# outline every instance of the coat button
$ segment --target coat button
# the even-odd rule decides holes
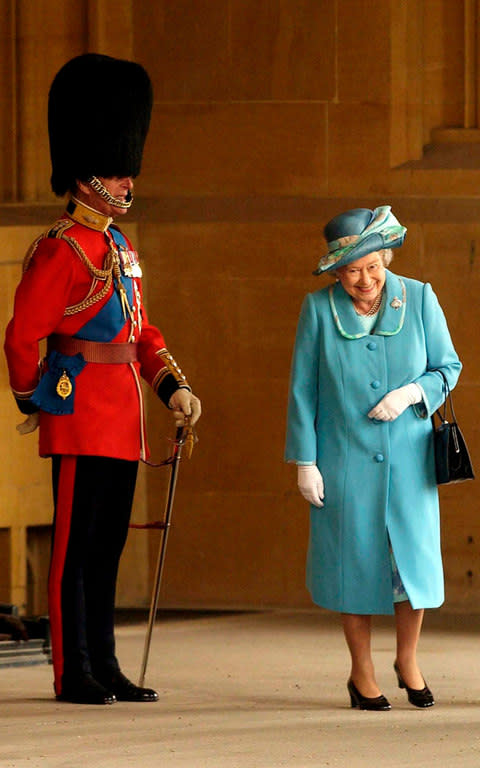
[[[371,383],[371,387],[374,389],[378,389],[379,388],[381,384],[379,380],[373,380]]]
[[[377,343],[373,341],[370,341],[367,345],[367,349],[371,350],[372,351],[376,349],[377,349]]]
[[[377,463],[382,463],[384,460],[384,455],[380,453],[377,453],[374,458]]]

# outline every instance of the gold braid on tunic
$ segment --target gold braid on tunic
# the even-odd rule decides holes
[[[112,284],[114,271],[117,278],[120,273],[118,262],[118,255],[111,243],[105,258],[103,270],[95,267],[77,241],[65,233],[74,223],[66,220],[60,220],[51,228],[36,239],[27,253],[23,263],[23,273],[27,270],[39,244],[44,239],[50,237],[61,239],[68,243],[79,257],[93,279],[89,292],[82,301],[76,304],[66,307],[64,316],[70,316],[78,313],[88,308],[104,298],[108,293]],[[97,293],[93,293],[98,282],[104,282],[103,286]]]

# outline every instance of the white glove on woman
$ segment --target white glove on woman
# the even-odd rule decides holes
[[[423,393],[420,387],[416,383],[412,383],[394,390],[386,394],[368,414],[369,418],[385,421],[393,421],[408,407],[420,403],[423,399]]]
[[[324,489],[324,483],[323,478],[316,465],[297,465],[297,481],[298,487],[303,497],[309,502],[318,507],[323,507]]]

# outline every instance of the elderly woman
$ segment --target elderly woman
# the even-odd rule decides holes
[[[377,685],[371,653],[371,615],[395,613],[397,642],[394,666],[400,688],[405,688],[411,704],[420,708],[434,705],[434,699],[417,665],[416,652],[425,608],[439,607],[445,598],[440,543],[438,496],[435,475],[431,416],[444,399],[441,370],[453,389],[462,367],[453,346],[443,312],[430,285],[399,276],[388,270],[393,248],[401,247],[406,233],[387,205],[374,210],[354,209],[335,217],[324,229],[328,250],[313,274],[334,273],[337,282],[305,297],[300,316],[293,358],[289,399],[286,460],[297,464],[299,490],[310,505],[310,537],[307,564],[307,584],[315,604],[342,613],[344,633],[353,664],[347,685],[352,707],[375,710],[390,709],[390,704]]]

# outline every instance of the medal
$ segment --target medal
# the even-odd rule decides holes
[[[64,400],[71,395],[72,391],[72,384],[70,379],[65,370],[64,370],[56,385],[56,391],[59,396]]]
[[[128,277],[142,277],[142,271],[140,266],[137,252],[132,250],[127,249],[120,245],[118,251],[123,274]]]

